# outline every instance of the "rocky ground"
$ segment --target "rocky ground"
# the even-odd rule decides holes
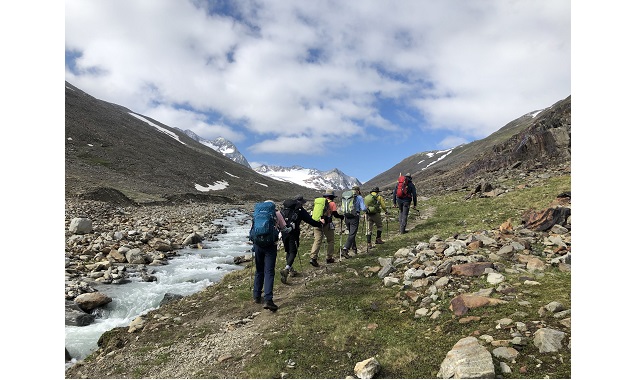
[[[525,373],[533,365],[548,370],[548,360],[566,361],[571,349],[569,299],[555,300],[549,304],[533,305],[522,298],[539,290],[518,291],[518,288],[537,289],[544,270],[570,271],[570,214],[555,216],[561,222],[553,225],[553,213],[548,211],[533,217],[531,229],[502,225],[498,230],[464,234],[445,240],[436,238],[400,249],[388,258],[377,258],[379,265],[367,269],[366,276],[374,276],[387,287],[400,288],[396,296],[403,304],[401,312],[411,313],[416,318],[434,319],[450,310],[463,323],[479,323],[479,318],[466,312],[501,302],[515,302],[527,311],[534,307],[541,320],[527,320],[528,312],[522,312],[497,321],[497,325],[487,330],[500,332],[470,337],[455,344],[453,357],[458,359],[466,357],[474,362],[491,364],[487,367],[470,368],[472,377],[494,377],[491,351],[498,369],[495,375]],[[275,286],[275,300],[281,309],[275,314],[247,301],[236,304],[232,290],[219,284],[177,302],[169,303],[132,322],[129,327],[112,330],[102,342],[90,363],[77,363],[66,371],[66,378],[179,378],[206,377],[211,373],[218,378],[246,378],[245,366],[268,343],[263,336],[286,331],[292,314],[304,306],[296,300],[303,299],[312,279],[332,275],[327,265],[312,269],[305,261],[299,277],[291,279],[291,286]],[[192,235],[207,238],[222,232],[222,226],[216,226],[210,221],[235,208],[231,206],[157,206],[138,208],[109,208],[106,204],[92,203],[67,204],[66,300],[83,289],[74,286],[89,278],[98,281],[113,280],[112,269],[92,266],[96,262],[112,262],[111,267],[116,266],[115,258],[128,259],[118,252],[137,248],[145,254],[145,263],[137,266],[163,265],[173,249],[192,243]],[[70,230],[73,218],[89,216],[93,224],[93,231],[78,238]],[[523,347],[538,346],[543,355],[532,359],[531,366],[514,364]],[[485,277],[491,288],[471,294],[463,294],[474,278]],[[168,345],[160,345],[162,334],[175,329],[188,332]],[[458,364],[449,360],[438,367],[441,377],[450,377]],[[434,210],[425,211],[407,227],[413,228]],[[450,305],[437,302],[439,294],[452,294]],[[508,284],[504,277],[518,275],[523,282]],[[546,249],[537,252],[532,250],[533,245],[545,245]],[[544,223],[549,224],[548,231],[537,231]],[[151,357],[140,354],[152,346]]]

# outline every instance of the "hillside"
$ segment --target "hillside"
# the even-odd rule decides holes
[[[148,204],[166,202],[199,201],[233,203],[262,200],[269,198],[276,200],[287,198],[299,193],[309,198],[319,195],[317,191],[291,183],[278,181],[262,175],[225,157],[213,149],[190,138],[186,133],[134,112],[124,107],[96,99],[66,82],[65,111],[65,186],[66,198],[101,200],[124,204]]]
[[[510,122],[488,137],[441,152],[421,152],[403,159],[400,163],[386,171],[377,175],[364,184],[363,188],[368,189],[374,186],[378,186],[383,189],[391,189],[395,186],[399,173],[411,173],[414,181],[421,194],[434,194],[448,190],[454,190],[466,187],[473,187],[481,181],[495,182],[497,178],[520,171],[529,171],[555,167],[570,171],[571,147],[571,98],[570,96],[543,110],[530,112]]]

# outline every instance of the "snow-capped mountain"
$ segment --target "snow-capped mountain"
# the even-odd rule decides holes
[[[357,178],[349,176],[345,174],[336,168],[329,171],[322,171],[315,169],[309,169],[298,166],[287,167],[268,165],[262,165],[253,169],[257,172],[266,176],[283,181],[294,183],[307,187],[319,190],[332,189],[338,190],[349,189],[353,186],[360,186],[361,182]]]
[[[242,165],[246,166],[250,168],[250,165],[245,157],[243,156],[232,142],[222,137],[218,137],[212,140],[207,140],[197,135],[191,130],[184,130],[183,132],[187,134],[191,138],[209,147],[222,154],[233,161]]]

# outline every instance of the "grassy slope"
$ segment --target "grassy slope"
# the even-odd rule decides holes
[[[377,256],[388,256],[405,245],[427,240],[435,234],[444,239],[460,232],[494,229],[511,217],[514,225],[519,225],[521,213],[529,209],[543,209],[562,192],[570,190],[570,176],[545,181],[542,187],[513,191],[496,198],[482,198],[466,201],[462,192],[434,198],[420,204],[418,208],[436,207],[434,216],[414,228],[409,234],[392,236],[388,243],[373,250],[374,254],[368,257],[360,256],[332,270],[339,276],[324,276],[310,282],[297,302],[304,305],[283,333],[274,333],[267,337],[273,344],[264,349],[247,368],[248,378],[271,378],[279,376],[280,372],[288,372],[292,378],[343,378],[350,373],[355,363],[373,356],[382,364],[381,378],[434,378],[446,354],[458,340],[475,333],[497,335],[494,328],[496,320],[507,317],[517,311],[515,303],[469,312],[483,318],[476,324],[459,324],[448,310],[449,298],[443,299],[442,316],[437,320],[413,319],[413,311],[396,298],[394,289],[384,287],[377,277],[362,276],[364,266],[375,265]],[[510,377],[534,377],[567,378],[571,377],[570,350],[557,355],[540,355],[534,346],[528,345],[512,367],[528,366],[528,373],[522,375],[516,370]],[[534,305],[544,305],[556,299],[570,308],[571,296],[571,274],[549,269],[540,281],[542,285],[534,293],[523,296]],[[484,279],[479,279],[469,291],[490,287]],[[537,367],[530,355],[535,355],[542,360],[544,356],[553,358]],[[540,320],[536,306],[525,320]],[[287,369],[285,361],[288,357],[298,364],[295,369]],[[278,268],[283,264],[282,255],[278,255]],[[301,254],[310,250],[310,243],[305,245]],[[513,276],[507,276],[509,284],[515,282]],[[367,328],[372,324],[378,325],[375,329]],[[243,297],[249,297],[247,289]],[[276,283],[276,289],[283,285]],[[364,241],[358,236],[358,242]]]
[[[462,233],[494,229],[511,217],[514,226],[520,225],[520,214],[529,209],[543,210],[562,192],[571,190],[570,175],[544,180],[542,185],[519,190],[510,182],[506,187],[516,189],[496,198],[477,198],[466,201],[464,191],[433,197],[418,204],[421,211],[433,210],[433,215],[424,220],[412,218],[410,234],[395,235],[396,224],[392,218],[387,243],[373,249],[371,255],[361,255],[337,264],[312,268],[307,261],[312,239],[303,236],[296,265],[304,277],[291,278],[292,286],[281,285],[278,274],[275,280],[275,300],[281,308],[274,314],[265,311],[253,321],[269,344],[250,342],[247,350],[243,350],[231,361],[200,366],[188,374],[188,378],[279,378],[281,373],[286,373],[286,378],[343,378],[352,374],[355,363],[374,356],[382,364],[380,378],[435,378],[441,364],[447,353],[458,340],[464,337],[488,334],[497,339],[509,339],[509,333],[495,328],[497,320],[508,317],[519,310],[529,314],[522,321],[542,321],[549,326],[557,326],[559,322],[548,316],[542,317],[537,314],[538,307],[558,300],[567,308],[571,308],[571,274],[550,267],[539,280],[540,286],[521,290],[521,299],[530,302],[532,306],[519,308],[516,302],[471,310],[468,315],[481,317],[480,321],[463,324],[449,311],[450,295],[441,296],[438,301],[442,313],[436,321],[429,318],[414,319],[417,304],[403,302],[398,288],[385,288],[379,278],[368,271],[367,267],[378,266],[377,257],[391,257],[396,250],[414,245],[435,235],[443,239]],[[217,314],[237,319],[256,307],[251,302],[251,270],[231,272],[218,285],[174,303],[164,306],[158,313],[176,315],[183,318],[177,325],[143,332],[139,335],[128,334],[123,327],[102,335],[104,346],[126,347],[117,344],[117,340],[133,338],[138,346],[119,355],[126,358],[112,361],[113,353],[85,359],[88,366],[92,361],[96,371],[90,377],[156,377],[155,370],[182,364],[182,358],[153,354],[157,349],[192,341],[191,348],[200,344],[193,340],[219,329]],[[556,353],[542,354],[530,343],[520,352],[509,378],[571,378],[571,350],[567,347]],[[482,276],[470,280],[468,292],[491,287]],[[521,282],[518,275],[506,274],[509,284]],[[284,252],[279,250],[277,268],[283,268]],[[358,235],[357,240],[360,250],[365,248],[364,236]],[[325,256],[322,249],[319,256],[322,264]],[[517,369],[526,366],[526,374]],[[66,377],[79,377],[78,372]],[[289,359],[295,364],[289,369]]]

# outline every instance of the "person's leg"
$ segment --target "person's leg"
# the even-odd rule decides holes
[[[262,296],[262,292],[264,280],[264,254],[261,248],[254,244],[254,251],[255,271],[253,289],[253,296],[254,300],[260,300]]]
[[[335,229],[330,229],[328,225],[325,228],[325,234],[327,241],[327,258],[332,260],[334,253]]]
[[[322,242],[324,233],[321,227],[313,227],[314,237],[314,241],[311,250],[310,258],[316,260],[318,256]]]
[[[346,224],[346,229],[348,232],[348,236],[345,243],[343,243],[343,249],[347,251],[348,250],[350,249],[350,236],[352,233],[352,231],[350,231],[350,218],[346,217],[344,220],[344,221]]]
[[[273,245],[272,247],[268,247],[265,254],[263,258],[264,265],[263,272],[264,279],[263,284],[263,298],[265,301],[269,301],[273,299],[273,286],[275,274],[275,264],[277,253],[277,246]]]
[[[297,254],[298,249],[299,237],[294,235],[289,235],[288,244],[288,249],[286,259],[286,263],[287,267],[286,269],[290,268],[293,264]]]
[[[402,233],[403,233],[404,229],[403,223],[404,225],[403,217],[404,213],[403,212],[403,202],[401,199],[397,199],[397,203],[399,210],[399,219],[398,217],[399,223],[399,232]]]
[[[375,223],[376,217],[377,214],[366,214],[367,216],[366,241],[367,239],[368,246],[370,246],[371,242],[372,231]]]
[[[402,231],[400,232],[404,233],[406,232],[407,220],[409,212],[410,207],[410,203],[409,201],[405,201],[404,203],[403,201],[403,217],[402,228],[401,226]]]
[[[359,217],[351,218],[346,217],[346,224],[349,230],[349,234],[347,238],[346,242],[343,247],[347,250],[352,249],[356,247],[356,240],[355,242],[358,225]]]
[[[377,232],[375,242],[375,244],[382,244],[384,243],[382,239],[381,240],[382,230],[382,226],[383,226],[381,214],[379,213],[378,213],[373,216],[375,216],[374,221],[377,227]]]

